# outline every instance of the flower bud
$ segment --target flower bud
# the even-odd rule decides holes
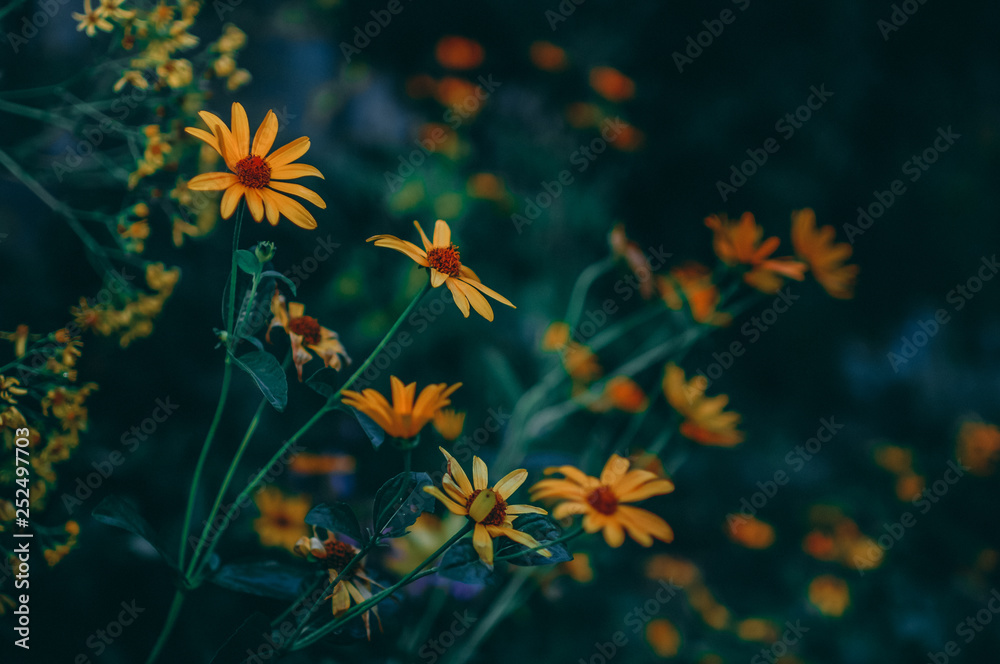
[[[255,249],[255,256],[262,265],[271,260],[275,254],[276,250],[274,243],[269,241],[263,241],[258,243]]]

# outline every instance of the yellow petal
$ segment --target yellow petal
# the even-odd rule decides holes
[[[189,134],[203,141],[217,151],[221,155],[222,154],[219,148],[218,141],[214,135],[199,128],[187,127],[184,130]]]
[[[438,499],[448,510],[454,514],[465,516],[467,513],[466,509],[455,502],[436,487],[431,486],[427,486],[422,490]]]
[[[484,563],[492,568],[493,562],[493,542],[485,525],[477,523],[474,530],[473,537],[473,545],[480,558]]]
[[[509,473],[496,483],[493,489],[505,500],[517,490],[524,482],[527,478],[528,474],[525,469],[517,469]]]
[[[485,319],[492,322],[494,319],[494,314],[492,309],[487,300],[474,288],[464,281],[459,279],[454,279],[462,292],[468,299],[473,308]]]
[[[461,466],[455,458],[442,447],[439,446],[439,449],[446,458],[448,462],[447,470],[452,476],[461,490],[467,495],[473,493],[473,487]]]
[[[290,163],[302,156],[307,152],[310,146],[310,139],[307,137],[300,137],[273,152],[266,160],[272,168],[272,177],[273,175],[273,170]]]
[[[445,274],[433,268],[432,268],[430,272],[430,276],[431,282],[432,287],[436,288],[442,285],[448,279],[448,275]]]
[[[418,221],[414,220],[414,224],[418,231],[421,237],[425,250],[429,251],[434,246],[427,237],[423,230]]]
[[[188,183],[188,188],[192,190],[201,191],[214,191],[226,189],[239,182],[237,176],[231,173],[213,172],[194,176]]]
[[[317,194],[311,190],[299,184],[285,182],[273,181],[268,185],[274,189],[289,194],[298,196],[312,203],[321,209],[325,209],[327,206],[324,200]]]
[[[256,132],[251,149],[251,154],[256,155],[261,157],[265,157],[272,146],[278,131],[278,121],[274,112],[269,110],[264,120]]]
[[[264,218],[264,212],[263,201],[259,189],[247,188],[245,193],[248,207],[254,220],[258,222]]]
[[[480,457],[474,455],[473,462],[473,485],[474,489],[481,490],[486,489],[488,484],[488,470],[486,465]]]
[[[238,158],[241,159],[250,154],[250,148],[249,125],[247,115],[243,106],[238,102],[232,103],[232,131],[238,153]]]
[[[456,279],[448,279],[445,283],[448,288],[451,292],[456,305],[467,319],[470,314],[469,300],[458,285],[459,281]]]
[[[478,281],[471,281],[463,279],[462,281],[472,286],[493,299],[513,308],[517,308],[509,300],[495,291]]]
[[[438,219],[435,224],[433,236],[433,245],[436,247],[448,247],[451,243],[451,233],[449,225],[443,220]]]
[[[221,214],[224,219],[231,217],[246,189],[240,184],[234,184],[227,189],[223,195],[220,208]]]
[[[366,241],[370,242],[374,241],[375,246],[390,248],[405,254],[421,266],[428,266],[425,252],[415,245],[390,235],[378,235],[370,238]]]

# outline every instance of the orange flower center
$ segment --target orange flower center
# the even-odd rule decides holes
[[[242,184],[248,188],[259,189],[268,185],[271,179],[271,167],[264,159],[256,155],[251,155],[244,158],[237,163],[235,169],[236,174]]]
[[[427,252],[427,259],[430,266],[438,271],[451,277],[458,277],[461,269],[460,256],[457,245],[451,244],[447,247],[436,247]]]
[[[356,553],[354,547],[344,542],[334,541],[325,542],[326,557],[322,561],[323,567],[339,571],[344,569]]]
[[[618,504],[618,499],[612,490],[608,487],[603,485],[598,487],[589,493],[586,498],[588,504],[601,514],[609,515],[616,512]]]
[[[499,495],[491,490],[487,489],[493,496],[496,502],[494,506],[487,515],[477,522],[485,525],[498,526],[502,525],[505,521],[507,504]],[[485,490],[475,490],[467,499],[465,507],[469,510],[478,496]]]
[[[321,327],[315,318],[308,316],[299,317],[291,319],[288,324],[288,330],[302,337],[303,341],[306,345],[316,345],[321,339]]]

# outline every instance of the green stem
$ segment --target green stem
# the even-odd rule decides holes
[[[225,319],[226,329],[229,334],[227,341],[227,348],[232,349],[235,344],[233,337],[235,332],[234,325],[235,294],[238,270],[237,251],[243,216],[246,206],[245,200],[241,200],[234,229],[233,242],[233,246],[231,258],[231,268],[229,284],[228,302]]]
[[[155,643],[151,652],[146,660],[146,664],[154,664],[167,642],[178,617],[186,595],[186,590],[178,588],[176,592],[167,614],[167,618]]]
[[[380,592],[349,610],[335,620],[320,628],[293,644],[292,649],[297,650],[304,648],[319,640],[353,618],[367,611],[372,607],[390,596],[398,589],[423,576],[433,573],[436,569],[422,573],[425,567],[435,560],[457,541],[471,530],[473,523],[469,521],[453,536],[413,570],[392,586]]]
[[[203,529],[197,546],[185,576],[189,581],[193,580],[197,581],[195,577],[199,575],[207,561],[207,557],[199,561],[199,555],[209,538],[214,518],[223,500],[244,453],[259,423],[260,418],[268,402],[266,399],[262,398],[255,413],[233,458],[217,494]]]
[[[614,258],[608,257],[592,264],[582,271],[575,284],[570,296],[565,321],[571,330],[576,326],[583,311],[587,294],[594,281],[615,265]]]
[[[232,375],[231,356],[227,353],[224,362],[224,369],[222,385],[219,400],[215,412],[200,453],[189,492],[187,507],[181,537],[179,560],[179,568],[183,570],[187,545],[187,540],[190,529],[193,512],[199,484],[214,436],[221,420],[227,399]]]

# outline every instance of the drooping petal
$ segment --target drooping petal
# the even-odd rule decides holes
[[[415,245],[409,242],[390,235],[377,235],[367,239],[368,243],[374,241],[375,246],[390,248],[405,254],[421,266],[428,266],[425,252]]]
[[[460,310],[464,317],[468,318],[470,314],[470,308],[468,299],[458,284],[459,283],[457,279],[448,279],[445,283],[448,288],[451,292],[456,305]]]
[[[613,520],[608,520],[603,529],[603,533],[606,543],[613,548],[619,548],[623,543],[625,538],[625,534],[622,526],[617,522]]]
[[[300,137],[281,147],[276,150],[265,159],[272,168],[272,177],[275,177],[273,171],[279,167],[289,164],[305,154],[310,147],[310,139],[307,137]]]
[[[465,495],[472,494],[472,482],[469,481],[469,477],[455,458],[447,450],[442,447],[437,447],[448,461],[448,470],[455,482]]]
[[[509,300],[495,291],[478,281],[472,281],[462,280],[466,283],[477,289],[486,295],[497,301],[513,308],[517,308]]]
[[[239,181],[236,175],[231,173],[212,172],[194,176],[188,183],[188,188],[192,190],[201,191],[214,191],[223,190],[235,184]]]
[[[278,131],[278,121],[274,112],[269,110],[264,120],[255,134],[250,153],[261,157],[265,157],[272,146]]]
[[[214,149],[222,156],[218,141],[215,135],[198,128],[190,127],[186,127],[185,130],[188,134],[201,140]]]
[[[440,287],[448,279],[448,275],[445,274],[437,270],[438,269],[431,268],[430,273],[431,286],[435,288]]]
[[[656,538],[666,542],[671,542],[674,538],[674,532],[668,523],[660,517],[646,510],[627,505],[618,505],[618,512],[619,514],[637,527],[641,528]]]
[[[506,510],[507,514],[519,515],[524,514],[549,514],[546,510],[532,505],[522,504],[508,506]]]
[[[260,222],[264,217],[264,212],[263,201],[259,189],[247,188],[246,191],[246,195],[247,205],[254,220]]]
[[[442,478],[442,487],[447,494],[457,503],[463,505],[467,502],[468,495],[464,494],[449,474],[445,474]]]
[[[279,212],[289,219],[293,223],[305,229],[313,229],[317,227],[317,222],[313,216],[302,204],[295,200],[277,192],[272,191],[271,196]]]
[[[492,567],[493,563],[493,542],[486,527],[481,523],[477,523],[473,533],[473,545],[481,560],[487,565]]]
[[[321,209],[325,209],[327,206],[324,200],[317,194],[311,190],[301,185],[295,183],[276,181],[270,181],[269,186],[278,191],[298,196],[312,203]]]
[[[414,220],[414,225],[417,229],[421,237],[425,250],[429,251],[434,246],[427,237],[418,221]]]
[[[430,486],[424,487],[424,491],[438,499],[451,513],[458,515],[467,515],[467,511],[464,506],[460,505],[453,500],[436,487]]]
[[[262,188],[260,192],[265,208],[265,211],[268,222],[273,226],[277,225],[280,215],[278,204],[277,194],[268,188]]]
[[[494,319],[494,314],[492,308],[484,297],[474,288],[465,281],[458,279],[452,279],[451,281],[456,281],[459,288],[468,299],[473,308],[485,319],[492,322]]]

